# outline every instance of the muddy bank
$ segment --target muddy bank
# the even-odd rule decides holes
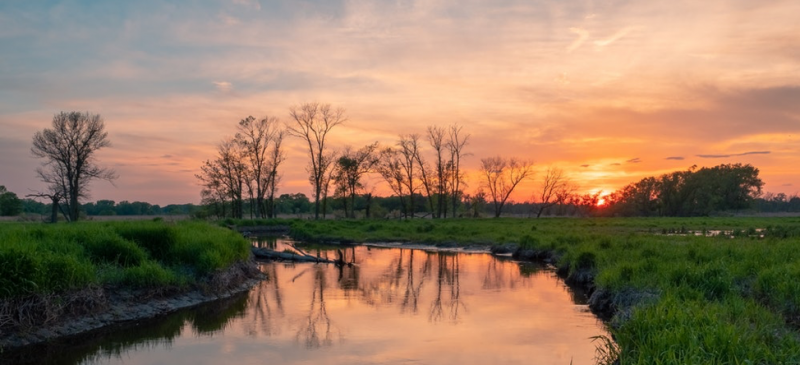
[[[21,298],[3,301],[0,305],[0,350],[16,348],[72,336],[110,326],[132,321],[153,318],[185,308],[229,297],[249,289],[264,277],[253,259],[246,262],[240,262],[223,271],[217,273],[188,289],[164,289],[134,290],[114,288],[88,288],[69,293]]]

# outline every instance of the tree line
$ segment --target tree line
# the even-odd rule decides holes
[[[499,217],[504,206],[517,186],[523,181],[533,177],[533,162],[511,157],[495,156],[481,159],[481,171],[483,178],[478,192],[473,197],[464,193],[467,184],[463,164],[464,158],[470,155],[466,150],[470,136],[457,124],[444,127],[434,125],[428,126],[424,134],[415,133],[401,134],[394,143],[383,146],[376,142],[360,147],[346,146],[338,151],[328,146],[328,137],[332,130],[347,121],[346,110],[326,104],[310,102],[288,108],[290,121],[282,126],[276,116],[267,116],[259,119],[249,116],[239,122],[235,136],[225,139],[218,144],[216,158],[204,162],[197,177],[203,187],[201,194],[203,204],[209,206],[214,216],[241,218],[246,214],[245,206],[249,207],[249,215],[256,218],[270,218],[275,216],[274,199],[280,177],[279,167],[284,158],[282,143],[284,136],[296,137],[306,147],[308,159],[306,169],[311,187],[315,219],[327,217],[329,203],[335,201],[340,204],[345,217],[355,218],[357,197],[365,198],[364,216],[370,218],[374,188],[366,185],[365,176],[370,173],[380,176],[397,198],[403,217],[412,218],[421,214],[437,218],[457,217],[465,199],[488,198],[492,204],[495,217]],[[551,181],[543,204],[554,204],[566,180],[560,173]],[[424,206],[420,210],[419,199]]]
[[[763,183],[758,176],[758,170],[750,165],[732,164],[690,169],[642,179],[608,195],[577,193],[578,188],[560,168],[548,167],[539,181],[538,188],[528,202],[516,203],[510,200],[513,191],[524,181],[534,178],[533,162],[512,157],[494,156],[481,158],[478,173],[480,182],[472,194],[466,194],[467,180],[461,163],[471,154],[466,150],[470,137],[457,123],[446,127],[431,125],[422,133],[400,134],[393,143],[382,145],[376,142],[360,147],[347,146],[336,151],[327,144],[331,130],[347,121],[346,110],[312,101],[289,108],[289,123],[283,124],[275,115],[258,118],[249,116],[237,122],[234,136],[219,142],[216,157],[204,162],[196,176],[201,185],[202,209],[192,211],[202,216],[272,218],[279,214],[302,214],[310,205],[315,219],[326,217],[332,207],[343,212],[343,217],[355,218],[358,210],[366,218],[383,216],[395,211],[404,218],[427,216],[434,218],[489,215],[499,217],[506,210],[539,218],[542,214],[625,216],[699,216],[718,211],[758,208],[771,211],[793,211],[800,203],[800,198],[783,194],[761,196]],[[11,215],[48,206],[51,221],[56,221],[59,211],[68,222],[78,220],[81,214],[143,215],[165,213],[164,208],[141,202],[102,202],[81,204],[88,196],[88,183],[95,178],[114,182],[117,176],[114,171],[97,165],[96,150],[110,146],[103,120],[97,113],[61,112],[53,117],[52,126],[34,134],[31,154],[44,160],[36,173],[47,186],[46,190],[26,195],[27,198],[46,198],[50,204],[21,199],[0,185],[0,214]],[[312,190],[311,199],[302,194],[278,194],[282,164],[285,159],[284,140],[287,136],[299,139],[308,151],[307,173]],[[365,177],[369,174],[379,176],[391,189],[392,197],[374,197],[375,186],[367,186]]]
[[[605,197],[607,204],[604,210],[604,215],[617,216],[706,216],[714,212],[746,209],[753,207],[754,200],[762,194],[763,181],[758,177],[759,170],[751,165],[733,164],[724,164],[712,167],[705,167],[698,169],[696,165],[684,171],[677,171],[656,177],[647,177]]]

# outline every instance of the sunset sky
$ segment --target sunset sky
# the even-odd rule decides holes
[[[136,200],[159,204],[199,202],[200,189],[194,176],[203,160],[214,158],[216,144],[234,133],[237,122],[248,116],[276,116],[289,123],[288,107],[313,100],[346,108],[349,122],[331,132],[332,147],[361,146],[376,141],[390,146],[400,133],[423,133],[428,125],[460,124],[471,135],[465,167],[475,171],[483,157],[499,155],[529,158],[541,172],[548,166],[562,167],[584,192],[612,191],[641,178],[687,168],[741,162],[759,167],[767,192],[800,193],[800,1],[709,0],[705,1],[538,1],[457,1],[453,0],[331,1],[206,0],[179,2],[157,1],[10,1],[0,1],[0,184],[21,196],[43,187],[34,174],[39,161],[30,154],[32,134],[50,125],[54,114],[63,111],[87,111],[103,115],[112,145],[97,155],[101,165],[114,168],[120,176],[115,187],[102,181],[92,184],[91,199]],[[299,139],[289,139],[280,193],[311,192],[305,170],[307,158]],[[540,179],[526,184],[513,199],[527,200]],[[467,190],[473,192],[481,182],[472,175]],[[370,180],[381,191],[386,191],[379,179]]]

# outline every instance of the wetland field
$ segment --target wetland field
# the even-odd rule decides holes
[[[308,254],[343,260],[351,265],[275,262],[260,263],[263,281],[237,298],[133,325],[137,330],[109,328],[89,342],[76,338],[53,342],[52,347],[19,350],[48,356],[68,354],[73,363],[155,363],[202,355],[197,361],[237,356],[242,364],[281,358],[286,363],[410,362],[459,363],[466,361],[507,363],[694,364],[785,364],[800,362],[800,217],[743,218],[678,218],[378,220],[229,220],[218,223],[245,231],[266,226],[283,227],[290,238],[278,240],[245,239],[205,222],[90,222],[73,225],[2,224],[0,256],[4,260],[3,293],[6,302],[31,293],[57,293],[87,286],[151,285],[188,286],[200,277],[245,257],[244,248],[254,245],[282,251],[297,248]],[[170,250],[166,251],[132,231],[156,231],[168,230]],[[14,280],[14,273],[29,275],[30,280]],[[130,331],[140,337],[124,337]]]

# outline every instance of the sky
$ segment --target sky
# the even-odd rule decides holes
[[[398,134],[424,133],[427,126],[460,124],[470,136],[465,167],[474,172],[484,157],[499,155],[533,160],[539,176],[522,185],[512,200],[529,200],[548,166],[561,167],[583,192],[610,192],[642,178],[697,166],[742,163],[758,167],[767,192],[800,193],[800,11],[798,0],[618,1],[463,0],[325,1],[209,0],[183,1],[39,1],[9,0],[0,3],[0,185],[20,195],[44,188],[34,172],[41,162],[30,154],[32,134],[50,126],[53,116],[62,111],[86,111],[103,116],[112,146],[97,152],[97,162],[118,171],[116,183],[93,182],[89,200],[144,201],[156,204],[199,203],[200,187],[195,176],[204,160],[214,158],[217,143],[234,134],[238,121],[248,116],[275,116],[290,124],[289,106],[316,101],[347,109],[348,122],[330,132],[332,148],[359,147],[377,141],[386,146],[395,144]],[[286,140],[287,158],[279,193],[310,192],[306,171],[307,155],[299,138]],[[467,181],[467,193],[479,188],[481,180],[472,172]],[[389,191],[375,176],[369,182],[379,191]]]

